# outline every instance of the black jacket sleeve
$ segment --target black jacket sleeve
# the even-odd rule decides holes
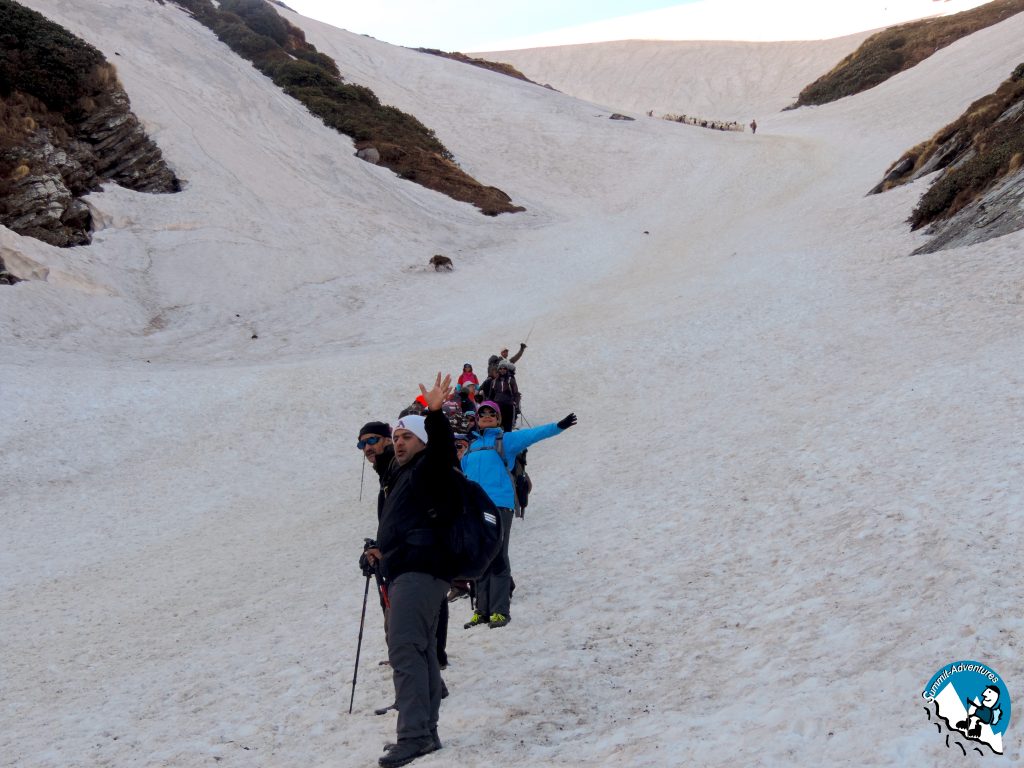
[[[428,411],[425,418],[425,426],[428,438],[425,458],[418,471],[437,517],[437,522],[444,524],[450,521],[459,494],[454,471],[459,464],[454,445],[454,435],[448,418],[440,411]]]

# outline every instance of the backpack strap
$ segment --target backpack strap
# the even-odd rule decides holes
[[[493,445],[481,446],[474,448],[472,444],[467,452],[470,453],[477,451],[494,450],[498,455],[503,467],[507,472],[512,485],[514,504],[514,509],[517,515],[520,516],[521,508],[517,487],[515,474],[509,469],[505,463],[503,443],[503,430],[496,437]]]

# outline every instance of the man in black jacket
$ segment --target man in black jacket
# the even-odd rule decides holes
[[[361,429],[358,438],[357,447],[364,455],[379,477],[380,490],[378,496],[377,512],[379,520],[383,508],[386,479],[394,457],[394,450],[391,438],[391,428],[387,423],[376,421],[366,423]]]
[[[405,416],[391,430],[397,467],[387,477],[375,548],[367,549],[366,556],[388,581],[390,606],[388,636],[388,652],[393,674],[397,719],[397,742],[378,762],[384,768],[395,768],[442,747],[437,730],[442,687],[435,642],[440,607],[448,591],[453,574],[438,541],[439,532],[449,526],[458,504],[458,488],[453,468],[456,464],[453,436],[449,422],[440,409],[452,390],[450,377],[438,375],[433,390],[419,385],[428,407],[426,416]]]

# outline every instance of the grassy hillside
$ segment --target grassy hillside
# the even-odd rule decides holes
[[[788,108],[825,104],[870,89],[902,71],[914,66],[940,49],[974,32],[1002,21],[1024,10],[1024,0],[995,0],[976,8],[946,17],[922,20],[888,28],[872,36],[828,73],[804,88],[799,95],[797,102]]]
[[[0,0],[0,223],[17,232],[61,247],[90,243],[92,226],[91,209],[79,199],[108,180],[139,192],[179,192],[180,183],[131,110],[130,100],[119,82],[114,68],[97,49],[46,17],[11,0]]]
[[[451,154],[429,129],[414,117],[392,106],[383,105],[369,88],[344,82],[335,61],[306,41],[303,31],[290,24],[265,0],[222,0],[217,8],[210,0],[174,0],[215,33],[219,38],[330,127],[353,138],[357,148],[372,146],[380,153],[380,163],[404,178],[463,202],[473,203],[486,215],[520,211],[501,190],[481,184],[459,168]]]
[[[891,166],[885,180],[876,190],[881,191],[905,183],[933,170],[946,169],[930,187],[911,214],[910,222],[914,230],[940,219],[948,218],[990,189],[996,182],[1024,166],[1024,62],[994,92],[976,101],[956,120],[945,127],[928,140],[910,150]]]
[[[426,48],[417,48],[421,52],[458,61],[482,68],[517,79],[536,84],[516,68],[509,64],[471,57],[461,52],[446,52],[438,49]]]
[[[116,79],[113,68],[98,50],[40,14],[10,0],[0,0],[0,134],[0,195],[13,174],[26,175],[30,169],[24,165],[22,149],[26,140],[40,127],[47,127],[63,138],[74,132],[66,118],[74,118],[94,108],[95,99],[105,93],[109,84]]]

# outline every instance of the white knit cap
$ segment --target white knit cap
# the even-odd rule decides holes
[[[421,415],[407,415],[398,420],[392,427],[392,435],[394,435],[395,431],[403,429],[411,432],[421,440],[425,444],[429,441],[425,427],[425,417]]]

